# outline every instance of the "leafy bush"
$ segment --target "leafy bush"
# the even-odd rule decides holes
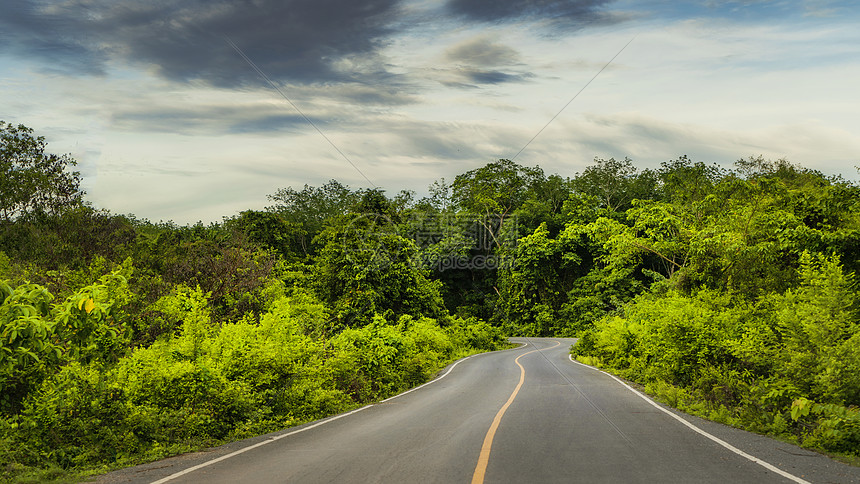
[[[120,276],[111,274],[98,284],[82,289],[54,308],[67,339],[48,339],[46,345],[65,359],[55,361],[53,374],[43,371],[40,383],[22,392],[21,412],[7,413],[0,425],[0,448],[12,449],[0,464],[7,469],[57,467],[69,470],[127,463],[144,458],[153,458],[270,431],[337,413],[393,394],[423,382],[451,360],[474,350],[472,344],[493,350],[502,339],[497,330],[483,323],[452,320],[443,329],[434,319],[403,316],[394,325],[377,313],[371,324],[327,336],[325,332],[330,310],[304,291],[288,294],[273,287],[267,311],[259,316],[250,314],[235,323],[218,326],[211,321],[208,294],[199,288],[180,286],[154,304],[165,317],[179,320],[179,331],[117,358],[106,358],[105,334],[112,334],[110,312],[122,292]],[[50,302],[50,294],[35,285],[21,290],[18,299],[6,297],[9,312],[20,298],[43,307]]]
[[[808,445],[831,451],[857,453],[860,448],[860,420],[856,408],[860,401],[860,337],[854,278],[843,271],[838,258],[804,253],[799,257],[798,286],[781,293],[772,293],[751,304],[743,299],[707,290],[698,290],[688,295],[675,291],[641,296],[625,307],[623,313],[606,317],[584,334],[572,350],[573,354],[616,370],[627,377],[649,385],[651,390],[671,404],[720,421],[759,431],[792,436]]]
[[[124,353],[129,331],[124,322],[116,318],[116,309],[123,304],[128,287],[124,274],[130,269],[122,268],[100,278],[98,282],[80,289],[60,303],[54,303],[54,296],[45,288],[36,284],[23,284],[13,289],[7,283],[0,281],[0,391],[0,412],[10,414],[19,411],[22,399],[42,382],[45,377],[69,361],[114,361]]]

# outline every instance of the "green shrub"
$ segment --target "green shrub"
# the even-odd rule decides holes
[[[59,373],[48,379],[27,399],[21,417],[21,439],[32,446],[29,450],[31,454],[19,461],[35,466],[49,463],[68,468],[100,461],[111,462],[138,452],[140,444],[138,438],[127,425],[127,419],[133,410],[122,386],[117,382],[107,378],[100,367],[94,364],[84,365],[73,361],[61,369]]]
[[[579,358],[604,364],[627,377],[649,385],[648,389],[671,404],[712,419],[758,431],[797,438],[808,445],[831,451],[857,453],[860,448],[860,413],[854,406],[860,404],[860,336],[855,288],[852,276],[843,272],[838,258],[804,253],[799,257],[798,286],[778,294],[770,294],[754,301],[706,290],[693,291],[690,295],[671,291],[637,297],[619,314],[603,318],[581,336],[571,352]]]

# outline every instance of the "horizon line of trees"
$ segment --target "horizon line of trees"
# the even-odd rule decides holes
[[[270,206],[223,218],[220,223],[179,226],[171,222],[153,223],[88,205],[71,158],[45,154],[45,140],[24,126],[1,125],[4,178],[0,185],[0,445],[6,469],[81,468],[131,462],[294,423],[386,395],[427,378],[440,365],[466,352],[500,347],[504,335],[581,337],[574,351],[580,359],[624,374],[678,405],[728,423],[781,435],[832,451],[859,454],[860,358],[855,350],[858,324],[857,274],[860,269],[860,184],[784,161],[749,157],[728,168],[680,157],[640,171],[630,159],[600,159],[569,178],[502,159],[431,184],[426,198],[404,190],[390,197],[381,189],[353,189],[333,179],[322,186],[287,187],[267,196]],[[85,421],[102,422],[111,434],[95,432]],[[146,377],[134,378],[131,368],[147,368]],[[83,396],[89,391],[102,396],[92,405]],[[191,413],[203,420],[182,424]]]
[[[317,294],[338,308],[341,322],[380,309],[423,311],[435,317],[447,313],[486,320],[510,333],[535,335],[576,334],[660,281],[668,280],[687,289],[700,286],[752,294],[787,288],[796,283],[800,252],[834,252],[851,273],[858,269],[853,209],[859,184],[781,160],[771,161],[758,156],[738,160],[732,170],[682,157],[662,163],[659,169],[638,170],[630,159],[595,159],[593,164],[569,178],[502,159],[456,176],[451,184],[442,179],[433,181],[425,198],[404,190],[389,198],[382,189],[353,189],[333,179],[322,186],[286,187],[266,196],[271,204],[262,210],[247,210],[216,223],[179,226],[171,222],[154,223],[87,206],[78,173],[69,171],[75,160],[44,154],[45,142],[26,127],[4,124],[2,154],[15,167],[0,190],[16,185],[8,180],[30,180],[0,207],[0,243],[8,257],[35,263],[49,270],[77,269],[100,256],[115,261],[135,255],[172,281],[214,279],[221,282],[204,284],[217,301],[228,296],[230,285],[248,287],[238,280],[240,252],[257,252],[256,269],[242,268],[243,275],[267,270],[279,261],[312,272]],[[436,286],[441,300],[402,303],[404,280]],[[169,267],[170,256],[203,262],[194,267]],[[396,267],[403,272],[401,280],[384,273]],[[144,246],[163,257],[160,261],[140,251]]]

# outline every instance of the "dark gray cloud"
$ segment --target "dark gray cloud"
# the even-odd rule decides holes
[[[516,50],[508,46],[495,42],[491,39],[486,37],[477,37],[479,38],[470,39],[452,47],[446,51],[446,59],[452,62],[467,64],[472,66],[491,67],[514,64],[520,62],[520,55]]]
[[[253,133],[276,132],[282,133],[291,131],[295,132],[306,129],[308,124],[304,118],[298,115],[281,114],[279,115],[273,115],[261,116],[257,118],[239,121],[232,124],[228,127],[230,134]],[[324,120],[317,119],[312,121],[318,126],[325,126]]]
[[[0,0],[0,50],[41,61],[46,67],[84,74],[97,74],[105,71],[108,60],[117,58],[154,67],[162,77],[178,81],[201,80],[216,86],[230,87],[245,84],[260,84],[259,77],[224,40],[228,37],[271,78],[281,81],[312,82],[355,80],[369,82],[389,77],[375,53],[393,31],[391,27],[400,15],[399,0],[234,0],[230,1],[188,0],[158,0],[143,2],[135,0],[80,0],[52,1]],[[349,60],[348,66],[341,65],[344,58]]]
[[[44,8],[27,1],[0,0],[0,52],[7,51],[29,59],[41,60],[49,69],[85,74],[100,74],[108,57],[98,42],[87,45],[80,41],[84,34],[71,22],[64,21],[60,16],[43,12]]]
[[[449,48],[445,53],[444,59],[456,66],[451,72],[456,78],[443,81],[448,87],[463,88],[474,88],[480,85],[488,85],[516,82],[523,82],[533,77],[533,73],[525,72],[517,72],[517,68],[522,68],[519,52],[512,48],[487,37],[478,37],[467,40]]]
[[[486,70],[467,68],[459,68],[447,72],[448,77],[438,80],[441,84],[450,88],[459,89],[478,89],[484,86],[511,83],[518,83],[527,82],[533,79],[535,75],[529,72],[515,73],[504,72],[499,70]]]
[[[307,128],[308,123],[301,115],[292,113],[288,106],[282,109],[278,106],[265,107],[249,106],[207,106],[189,109],[158,107],[134,107],[117,111],[111,115],[111,123],[114,128],[130,131],[173,133],[187,135],[199,135],[280,132],[299,132]],[[311,118],[316,125],[325,125],[324,120]]]
[[[523,82],[533,77],[533,74],[528,73],[522,74],[512,74],[499,71],[472,70],[463,72],[474,84],[498,84],[514,82]]]
[[[566,23],[591,23],[604,20],[605,16],[601,8],[610,3],[610,0],[449,0],[447,6],[452,13],[470,20],[485,22],[492,22],[523,19],[548,19]]]

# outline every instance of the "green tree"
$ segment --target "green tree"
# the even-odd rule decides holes
[[[347,187],[334,179],[320,187],[305,185],[303,189],[298,191],[290,187],[278,190],[275,194],[267,196],[274,204],[266,209],[277,214],[288,224],[293,228],[294,243],[301,248],[305,255],[310,255],[314,253],[311,242],[323,229],[328,219],[345,214],[360,200],[360,194],[351,190]]]
[[[307,234],[305,230],[295,222],[289,222],[277,213],[251,210],[242,211],[239,216],[226,220],[224,224],[226,228],[235,228],[245,234],[251,242],[258,244],[265,248],[274,250],[287,260],[292,260],[305,255],[305,246],[301,245],[301,241]]]
[[[475,216],[490,238],[493,246],[499,249],[503,244],[501,238],[505,223],[527,199],[529,189],[545,179],[543,172],[539,167],[531,168],[521,166],[509,160],[502,159],[497,162],[491,162],[483,167],[471,170],[456,177],[451,187],[453,201],[462,210]]]
[[[520,233],[525,235],[531,233],[542,224],[546,224],[547,228],[552,236],[556,236],[564,226],[566,219],[564,208],[573,193],[572,180],[554,174],[542,179],[536,180],[528,190],[527,198],[515,212]]]
[[[43,136],[34,136],[34,130],[23,125],[16,126],[0,121],[0,220],[9,221],[27,213],[38,212],[57,213],[68,207],[80,205],[84,194],[80,189],[80,172],[67,170],[76,165],[76,161],[67,155],[45,154],[46,142]]]
[[[0,247],[4,247],[8,255],[22,261],[26,261],[50,270],[75,269],[87,266],[94,258],[100,256],[115,262],[122,262],[128,249],[134,244],[137,236],[133,221],[126,216],[110,214],[107,210],[98,210],[82,205],[57,213],[36,212],[18,218],[12,223],[0,224]]]
[[[515,250],[515,264],[500,271],[499,284],[501,297],[499,307],[503,312],[504,324],[512,332],[533,336],[547,336],[559,333],[563,324],[558,317],[558,310],[566,299],[565,291],[569,288],[572,272],[569,266],[580,262],[574,251],[565,251],[561,241],[551,238],[545,224],[541,224],[532,234],[520,239]]]
[[[320,298],[334,307],[340,326],[363,326],[371,321],[375,313],[383,315],[392,322],[402,315],[440,317],[447,315],[440,294],[441,283],[429,280],[429,271],[422,267],[418,248],[413,241],[401,235],[392,218],[397,218],[391,203],[379,190],[366,191],[357,208],[363,212],[350,214],[329,222],[329,226],[316,238],[322,248],[313,265],[313,286]]]
[[[707,196],[713,193],[715,185],[729,173],[715,164],[710,165],[700,162],[694,162],[685,155],[676,160],[661,163],[661,168],[657,171],[660,182],[663,198],[668,201],[686,203],[691,203],[704,200]]]
[[[781,371],[798,386],[805,395],[817,400],[849,405],[860,403],[860,359],[856,349],[858,329],[856,287],[853,274],[845,274],[837,257],[814,256],[804,252],[800,258],[800,286],[774,298],[774,309],[783,348],[779,356]]]
[[[629,158],[619,161],[612,158],[608,159],[594,158],[594,165],[589,166],[574,178],[572,183],[577,192],[594,197],[600,201],[602,207],[611,212],[622,212],[628,208],[634,199],[653,199],[657,197],[657,174],[650,170],[638,171]]]

